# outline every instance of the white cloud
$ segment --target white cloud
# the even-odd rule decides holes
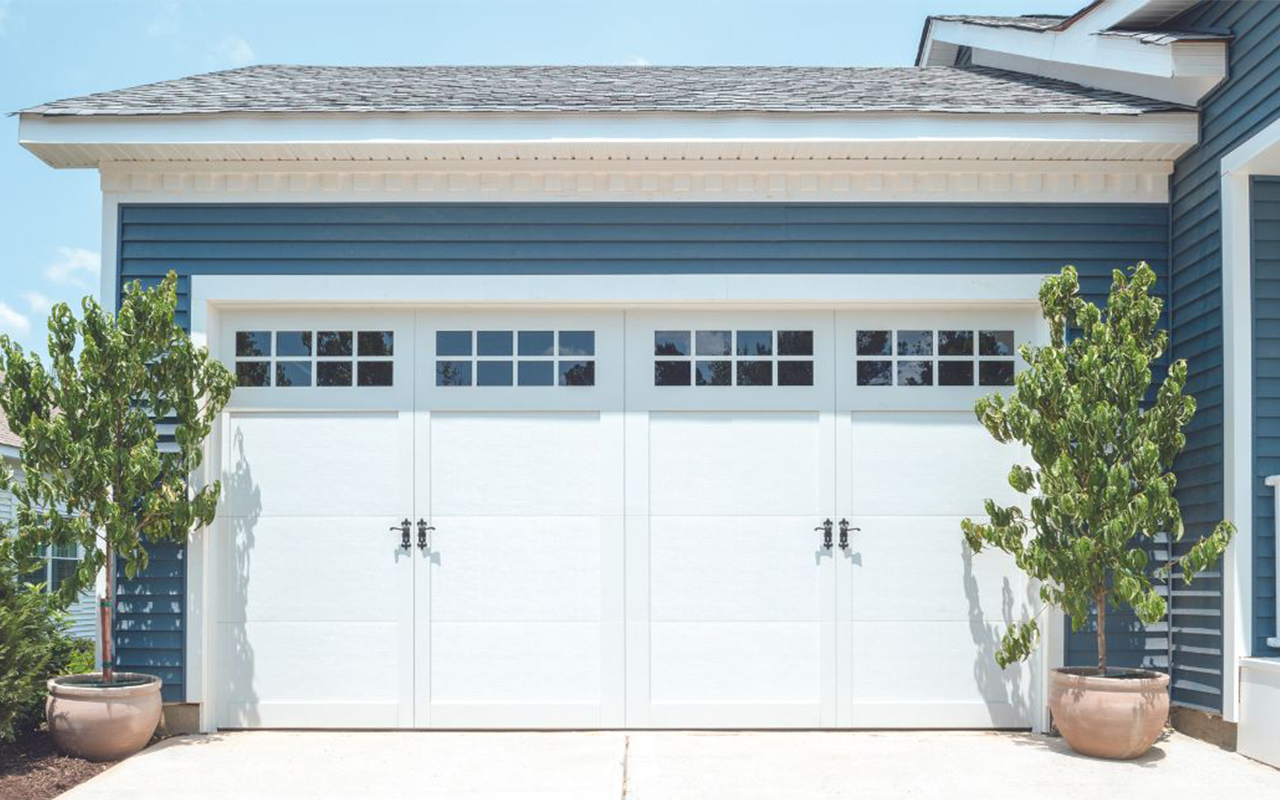
[[[49,311],[52,305],[52,300],[45,295],[37,291],[26,291],[22,293],[24,298],[27,302],[30,310],[34,313],[43,313]]]
[[[212,57],[217,63],[238,67],[248,65],[256,59],[254,53],[248,42],[243,38],[237,35],[229,35],[223,39],[213,48]]]
[[[46,266],[43,273],[45,278],[54,284],[73,286],[88,290],[96,289],[100,266],[100,253],[83,248],[59,246],[57,250],[58,256],[53,262]]]
[[[631,55],[623,59],[622,65],[639,66],[649,66],[652,64],[648,59],[641,55]]]
[[[31,324],[28,317],[20,313],[5,303],[0,300],[0,331],[9,331],[24,335],[30,332],[31,328]]]
[[[177,2],[165,3],[147,25],[146,31],[147,37],[161,39],[170,39],[177,35],[181,26],[181,10]]]

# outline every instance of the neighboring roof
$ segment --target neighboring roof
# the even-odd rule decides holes
[[[976,25],[988,27],[1010,28],[1040,32],[1058,27],[1069,18],[1065,15],[1030,14],[1014,16],[978,15],[932,15],[930,19]]]
[[[49,116],[113,116],[245,113],[562,112],[799,112],[1036,113],[1134,114],[1187,110],[1180,105],[1031,75],[982,67],[724,67],[485,66],[357,67],[261,65],[211,73],[47,103],[21,112]]]
[[[0,447],[12,447],[16,448],[21,447],[22,441],[20,437],[10,429],[7,418],[2,408],[0,410]]]

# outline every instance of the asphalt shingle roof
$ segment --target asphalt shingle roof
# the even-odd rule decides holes
[[[0,446],[21,447],[22,441],[20,437],[10,429],[7,418],[3,410],[0,408]]]
[[[957,22],[988,27],[1010,28],[1040,32],[1054,28],[1061,24],[1068,18],[1064,15],[1041,15],[1004,16],[998,15],[935,15],[930,18],[938,20]]]
[[[218,113],[432,112],[876,112],[1136,114],[1185,109],[1174,104],[1025,74],[981,67],[709,67],[497,66],[349,67],[263,65],[216,72],[47,103],[22,112],[52,116],[213,114]]]

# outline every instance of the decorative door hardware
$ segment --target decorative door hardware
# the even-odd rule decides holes
[[[848,549],[849,545],[849,535],[850,531],[862,531],[857,527],[850,527],[848,520],[842,518],[839,523],[840,529],[839,545],[841,549]]]
[[[411,523],[409,519],[405,517],[399,525],[391,526],[388,530],[395,531],[401,532],[401,548],[408,552],[411,546]]]
[[[828,518],[819,526],[813,530],[823,532],[823,548],[829,550],[833,548],[833,524],[832,520]]]
[[[417,545],[420,551],[424,551],[429,547],[428,540],[428,531],[434,531],[435,527],[428,525],[424,519],[420,518],[417,522]]]

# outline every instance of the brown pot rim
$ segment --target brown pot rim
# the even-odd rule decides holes
[[[1052,676],[1063,684],[1076,689],[1111,692],[1146,692],[1166,689],[1169,683],[1169,674],[1145,669],[1124,669],[1125,677],[1096,675],[1096,668],[1082,667],[1058,667],[1050,670]]]
[[[86,685],[85,681],[101,679],[101,673],[59,676],[48,680],[47,687],[50,694],[59,697],[104,701],[113,699],[142,696],[159,692],[163,681],[157,676],[140,673],[116,672],[114,678],[129,680],[144,680],[144,683],[126,686],[108,686]]]

